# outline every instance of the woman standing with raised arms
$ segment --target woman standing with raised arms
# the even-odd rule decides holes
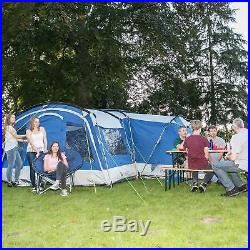
[[[35,172],[32,165],[34,159],[39,156],[40,153],[46,153],[47,151],[47,140],[45,128],[41,127],[40,126],[40,122],[38,117],[32,117],[30,123],[30,127],[26,132],[27,140],[28,138],[27,154],[30,167],[30,178],[32,186],[32,191],[35,192],[36,190],[36,183]]]

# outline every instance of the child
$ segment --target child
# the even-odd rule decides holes
[[[208,162],[209,161],[208,144],[208,140],[200,135],[202,126],[201,121],[197,120],[193,120],[191,123],[193,131],[192,135],[187,138],[186,139],[184,143],[184,148],[188,149],[187,150],[188,166],[189,169],[211,169]],[[192,173],[192,184],[191,191],[196,192],[199,188],[200,192],[205,192],[206,190],[207,183],[210,181],[214,174],[213,172],[209,172],[205,174],[204,180],[198,187],[198,171]]]

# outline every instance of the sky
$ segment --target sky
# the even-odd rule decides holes
[[[233,27],[237,33],[241,33],[244,37],[244,39],[248,41],[248,3],[246,2],[234,2],[233,1],[232,6],[235,9],[239,9],[236,13],[236,23],[232,24]]]

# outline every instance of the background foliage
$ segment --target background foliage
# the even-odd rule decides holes
[[[209,123],[226,124],[234,117],[241,117],[247,122],[247,52],[244,48],[246,41],[230,27],[230,23],[234,21],[235,10],[231,8],[230,3],[66,3],[3,3],[3,112],[18,112],[35,104],[48,101],[61,101],[68,102],[88,108],[118,108],[141,112],[170,115],[181,115],[188,119],[197,118]]]

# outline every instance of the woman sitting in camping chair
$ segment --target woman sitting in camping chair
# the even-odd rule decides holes
[[[68,196],[68,193],[66,189],[66,180],[68,164],[65,154],[60,151],[59,144],[58,142],[53,142],[47,154],[45,155],[44,160],[44,171],[49,173],[53,173],[53,171],[56,175],[56,180],[54,184],[49,188],[55,190],[59,189],[59,182],[61,182],[61,188],[62,190],[60,195],[63,196]]]

